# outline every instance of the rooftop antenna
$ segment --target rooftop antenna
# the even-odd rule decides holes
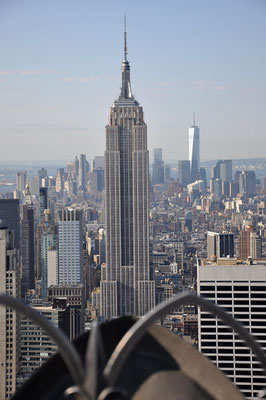
[[[195,108],[193,111],[193,126],[195,127],[196,126],[195,123]]]
[[[127,39],[126,24],[126,14],[124,14],[124,60],[127,61],[127,56],[128,52],[127,45]]]

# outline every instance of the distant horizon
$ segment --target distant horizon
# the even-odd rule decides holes
[[[45,164],[49,165],[51,167],[52,163],[57,164],[66,164],[73,161],[75,156],[71,159],[53,160],[12,160],[0,161],[0,166],[11,165],[17,165],[21,164],[22,165],[26,164],[33,163],[33,166],[37,167],[38,166],[45,166]],[[200,160],[200,163],[216,162],[222,159],[229,159],[233,161],[240,161],[257,160],[257,161],[261,160],[265,160],[266,163],[266,157],[252,157],[230,158],[226,158],[218,157],[220,158],[210,159],[204,159]],[[175,159],[166,159],[162,158],[165,163],[178,163],[179,159],[173,160]],[[86,157],[87,161],[91,161],[96,157],[101,156],[105,156],[103,155],[98,154],[91,157],[87,157],[87,154]],[[152,159],[149,160],[150,164],[154,163]],[[181,160],[188,160],[188,158],[184,158]],[[148,152],[151,154],[151,151]],[[84,153],[79,153],[82,154],[86,154]],[[78,153],[77,156],[79,155]]]

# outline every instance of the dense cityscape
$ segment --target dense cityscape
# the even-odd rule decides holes
[[[64,331],[71,341],[92,328],[93,323],[101,323],[125,315],[143,316],[159,304],[180,293],[191,292],[210,299],[241,321],[266,351],[265,320],[266,300],[266,159],[237,159],[201,160],[201,139],[204,134],[200,129],[200,116],[192,108],[191,123],[186,134],[189,152],[182,160],[165,160],[163,148],[148,149],[149,126],[144,117],[144,110],[132,93],[125,24],[121,83],[120,92],[110,108],[108,123],[105,129],[105,153],[89,158],[84,154],[77,154],[73,160],[30,164],[10,163],[0,164],[0,291],[24,301]],[[265,384],[264,372],[249,348],[244,346],[239,337],[213,315],[194,306],[186,304],[173,310],[162,319],[161,324],[170,331],[195,347],[225,373],[248,399],[254,399]],[[38,326],[26,317],[9,308],[0,307],[0,399],[10,399],[15,392],[46,361],[58,350],[57,344]]]

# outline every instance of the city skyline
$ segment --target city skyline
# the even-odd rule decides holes
[[[264,108],[266,97],[266,83],[264,73],[266,58],[262,50],[265,46],[265,3],[258,0],[251,2],[236,1],[233,5],[228,0],[219,6],[208,0],[202,2],[190,1],[185,4],[171,1],[163,5],[149,2],[142,5],[141,17],[135,6],[118,2],[112,7],[105,1],[93,7],[81,0],[74,6],[68,2],[54,4],[49,0],[45,3],[28,1],[12,4],[2,3],[1,46],[3,50],[2,64],[0,70],[0,114],[2,122],[0,132],[1,144],[0,157],[2,161],[42,159],[71,159],[75,154],[85,153],[89,158],[96,154],[103,154],[104,126],[106,122],[106,110],[111,102],[119,81],[118,62],[121,52],[122,17],[125,10],[128,17],[128,28],[131,37],[130,52],[134,73],[134,94],[141,98],[150,132],[148,149],[160,147],[164,149],[165,159],[186,159],[188,154],[187,131],[192,122],[193,109],[196,109],[198,124],[201,130],[202,159],[263,157],[264,138],[262,130],[266,123]],[[252,148],[247,142],[252,134]],[[244,140],[239,147],[239,134]],[[49,30],[46,24],[49,15]]]

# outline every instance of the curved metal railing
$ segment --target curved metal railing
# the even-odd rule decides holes
[[[170,300],[159,305],[152,310],[145,316],[137,321],[122,338],[116,347],[106,365],[102,365],[101,372],[109,388],[114,387],[119,376],[120,372],[133,349],[139,342],[145,334],[151,325],[177,306],[189,303],[211,312],[217,317],[234,330],[253,352],[266,372],[266,358],[263,350],[259,344],[242,324],[225,311],[210,301],[188,292],[175,296]],[[99,394],[95,385],[95,390],[88,386],[93,386],[97,379],[97,372],[91,373],[93,370],[90,354],[86,354],[86,364],[91,364],[88,370],[88,365],[84,366],[78,352],[74,346],[63,332],[55,327],[52,323],[35,310],[23,302],[5,294],[0,294],[0,304],[11,308],[27,317],[44,329],[47,333],[58,345],[60,353],[76,385],[75,387],[68,389],[67,394],[79,394],[79,398],[88,399],[96,399]],[[89,340],[92,342],[87,347],[87,352],[99,352],[101,347],[96,341],[101,341],[99,331],[95,326]],[[96,354],[93,354],[92,359],[96,359]]]
[[[235,331],[241,338],[252,350],[260,362],[266,373],[266,358],[263,350],[257,341],[252,336],[242,324],[225,311],[213,303],[206,299],[200,297],[189,292],[175,296],[168,301],[158,305],[155,309],[150,311],[147,315],[137,321],[119,342],[111,356],[104,370],[105,377],[109,385],[114,385],[117,378],[122,368],[133,349],[141,339],[150,326],[175,307],[189,303],[201,307],[207,311],[212,312],[215,316],[219,318]]]

